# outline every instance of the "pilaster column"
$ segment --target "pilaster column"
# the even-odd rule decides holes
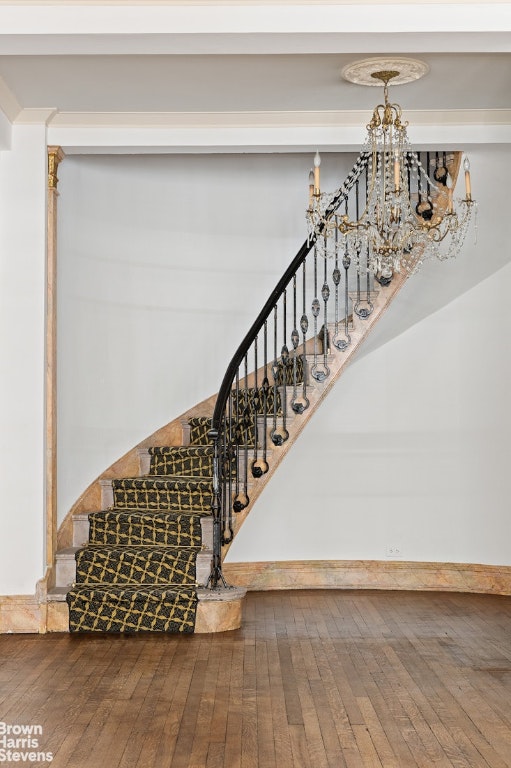
[[[57,318],[56,309],[57,267],[57,220],[58,180],[57,173],[59,164],[64,158],[64,153],[61,147],[48,145],[48,183],[47,206],[46,291],[46,444],[45,464],[46,484],[46,566],[51,569],[54,563],[57,544]]]

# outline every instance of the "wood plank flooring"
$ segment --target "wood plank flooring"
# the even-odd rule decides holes
[[[247,598],[243,628],[226,634],[189,636],[141,635],[136,636],[0,635],[0,762],[10,766],[24,761],[4,759],[2,738],[21,738],[3,733],[6,725],[41,725],[37,751],[53,754],[53,768],[413,768],[511,768],[511,598],[486,595],[363,591],[302,591],[250,593]]]

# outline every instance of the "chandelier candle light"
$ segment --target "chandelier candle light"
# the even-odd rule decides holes
[[[457,170],[453,166],[453,155],[445,152],[419,153],[413,150],[407,136],[407,122],[403,122],[401,106],[388,100],[388,82],[402,83],[417,79],[428,70],[424,63],[409,59],[377,60],[356,62],[343,70],[345,78],[363,85],[383,85],[384,102],[376,106],[367,128],[367,137],[349,183],[333,194],[322,193],[320,187],[320,154],[316,152],[313,169],[309,175],[309,204],[307,215],[309,237],[322,238],[325,257],[344,249],[345,256],[355,263],[360,274],[371,272],[379,279],[391,279],[393,272],[415,272],[425,258],[433,256],[440,259],[456,256],[462,247],[475,205],[472,196],[469,159],[465,158],[463,165],[465,176],[465,195],[463,199],[454,198],[453,181]],[[426,168],[422,161],[422,154],[426,154]],[[381,68],[382,64],[395,66]]]

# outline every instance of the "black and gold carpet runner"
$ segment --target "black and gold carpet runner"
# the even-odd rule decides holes
[[[67,595],[69,610],[69,627],[71,632],[133,632],[150,631],[190,633],[194,631],[197,602],[196,575],[196,556],[202,547],[201,518],[211,513],[212,448],[207,444],[210,421],[205,419],[201,433],[194,445],[183,447],[155,447],[150,449],[150,470],[147,476],[113,480],[114,505],[110,510],[89,513],[89,543],[76,553],[76,583]]]

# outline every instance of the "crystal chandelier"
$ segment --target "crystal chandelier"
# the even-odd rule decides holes
[[[384,102],[376,106],[367,128],[367,136],[353,173],[342,188],[329,195],[320,191],[320,155],[316,153],[313,170],[309,173],[309,202],[307,217],[309,237],[322,238],[325,257],[342,247],[347,257],[356,264],[361,273],[368,271],[381,279],[389,279],[395,271],[414,272],[425,258],[432,256],[441,259],[456,256],[462,247],[475,205],[472,198],[469,159],[465,158],[463,165],[465,176],[465,195],[463,199],[455,198],[453,185],[458,173],[454,153],[421,153],[413,151],[407,136],[407,122],[403,122],[401,106],[388,100],[388,83],[402,74],[394,69],[370,71],[370,77],[383,86]],[[424,165],[423,154],[428,158]]]

